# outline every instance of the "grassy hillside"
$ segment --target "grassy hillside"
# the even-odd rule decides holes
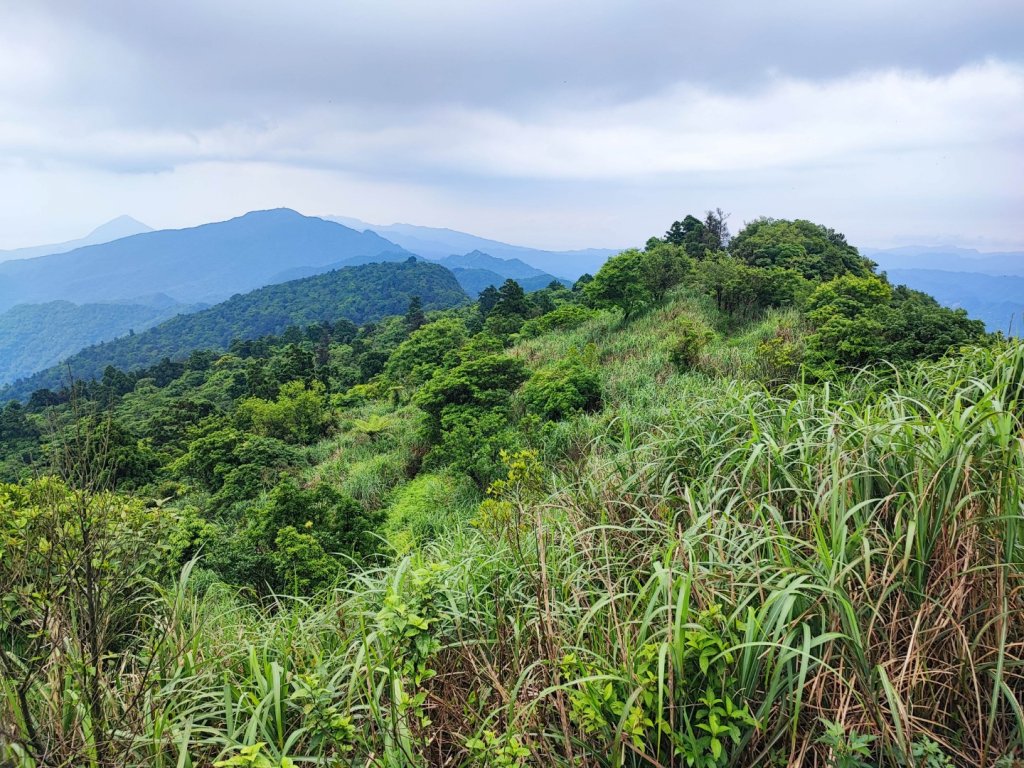
[[[803,222],[758,221],[726,250],[686,221],[664,239],[613,258],[588,284],[527,294],[512,282],[470,304],[424,315],[415,310],[362,327],[316,325],[302,333],[233,344],[226,354],[194,355],[177,369],[113,375],[50,401],[6,406],[0,428],[19,448],[4,455],[6,473],[22,468],[22,482],[1,486],[0,654],[0,758],[17,765],[296,766],[845,766],[995,766],[1024,758],[1024,637],[1020,517],[1024,504],[1024,345],[987,336],[968,318],[878,278],[837,233]]]

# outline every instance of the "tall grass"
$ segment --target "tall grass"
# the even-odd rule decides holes
[[[225,759],[240,765],[439,766],[717,766],[996,765],[1024,757],[1024,602],[1021,525],[1024,502],[1024,346],[986,349],[907,371],[864,374],[850,381],[769,391],[754,383],[674,373],[615,412],[562,425],[555,441],[574,450],[571,460],[526,467],[503,488],[501,525],[457,528],[395,563],[363,572],[324,596],[255,607],[218,588],[193,594],[186,579],[151,607],[161,643],[141,646],[118,669],[158,661],[159,679],[149,688],[146,726],[123,734],[130,765],[203,766]],[[42,765],[20,755],[16,723],[0,758],[18,766]],[[601,342],[606,331],[599,320],[574,332],[570,344]],[[539,357],[559,353],[542,338],[518,350]]]

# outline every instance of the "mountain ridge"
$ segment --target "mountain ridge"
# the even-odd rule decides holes
[[[305,216],[288,208],[253,212],[229,220],[180,229],[160,230],[132,235],[106,243],[85,246],[68,252],[0,263],[0,310],[18,303],[38,303],[61,299],[79,303],[132,300],[137,296],[159,292],[185,303],[221,301],[236,293],[250,291],[268,284],[274,275],[291,266],[365,262],[386,254],[388,260],[402,260],[412,254],[374,233],[360,233],[335,222]]]
[[[135,234],[155,231],[151,227],[127,215],[121,215],[96,227],[85,236],[64,242],[0,250],[0,262],[34,258],[68,252],[85,246],[102,244]]]
[[[453,254],[465,253],[477,250],[494,257],[506,259],[519,259],[528,265],[556,276],[574,280],[583,274],[595,272],[609,257],[621,251],[621,248],[593,248],[559,251],[532,248],[514,245],[448,228],[439,228],[408,224],[375,225],[350,217],[331,215],[324,218],[355,228],[361,227],[387,238],[407,249],[429,259],[440,261]]]

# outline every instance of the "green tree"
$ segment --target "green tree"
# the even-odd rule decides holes
[[[729,249],[730,254],[750,266],[763,268],[776,267],[792,269],[811,280],[828,280],[846,274],[865,277],[871,274],[874,265],[871,261],[859,255],[857,249],[849,245],[841,233],[806,220],[793,221],[760,218],[748,223],[731,242]]]
[[[507,406],[511,394],[527,377],[525,365],[517,359],[498,354],[493,354],[464,362],[449,371],[442,372],[436,375],[421,388],[414,397],[414,403],[428,415],[432,434],[439,437],[441,430],[441,419],[444,411],[452,407],[478,406],[486,409]]]
[[[647,305],[652,297],[644,286],[642,274],[643,256],[639,250],[631,249],[614,256],[605,263],[590,282],[584,287],[584,294],[595,307],[619,308],[627,320]]]
[[[654,302],[661,303],[670,289],[682,282],[691,269],[693,262],[681,246],[663,243],[657,243],[645,249],[640,260],[639,274],[644,288]]]
[[[408,339],[402,342],[389,357],[384,369],[385,375],[394,383],[416,386],[426,381],[438,368],[450,367],[456,363],[458,351],[466,340],[467,332],[464,322],[456,318],[444,318],[428,324],[411,333]]]
[[[410,300],[408,308],[405,315],[405,323],[408,330],[412,332],[423,326],[426,322],[426,317],[423,310],[421,298],[418,296],[413,296]]]
[[[277,398],[272,401],[255,398],[247,398],[238,405],[235,417],[239,426],[265,436],[274,437],[290,443],[309,443],[323,436],[332,421],[326,407],[324,386],[315,380],[309,387],[303,381],[294,381],[283,385]]]
[[[822,370],[833,364],[843,367],[861,367],[879,359],[885,350],[886,329],[881,320],[882,312],[892,297],[891,286],[874,276],[863,277],[847,274],[820,285],[811,295],[806,306],[806,315],[816,330],[808,339],[807,362],[813,369]]]
[[[497,289],[489,284],[480,294],[477,302],[480,313],[485,319],[497,304],[499,300],[499,294]]]

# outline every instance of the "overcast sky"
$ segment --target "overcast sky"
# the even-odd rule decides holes
[[[682,215],[718,206],[730,212],[733,230],[757,215],[809,218],[844,231],[854,245],[957,244],[986,249],[1024,249],[1024,4],[1018,0],[787,0],[706,2],[638,0],[404,0],[167,0],[0,1],[0,249],[70,239],[122,213],[163,229],[223,219],[254,209],[287,206],[312,215],[342,214],[377,223],[405,222],[460,229],[521,244],[557,248],[638,245]]]

